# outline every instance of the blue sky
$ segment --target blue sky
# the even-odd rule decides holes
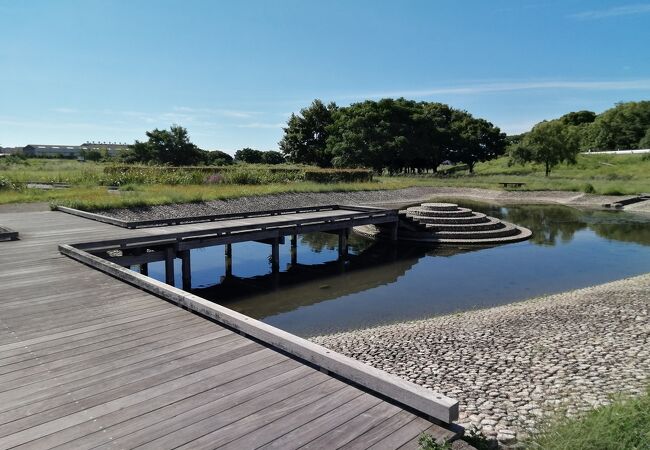
[[[552,1],[494,0],[351,1],[269,0],[240,1],[154,0],[0,0],[0,146],[34,143],[75,144],[88,140],[129,142],[145,138],[144,131],[177,123],[189,129],[192,140],[203,148],[231,151],[247,146],[262,149],[275,149],[289,114],[309,104],[314,97],[344,105],[365,99],[389,96],[444,102],[490,120],[509,134],[527,130],[538,121],[583,108],[601,112],[619,101],[650,99],[650,2],[563,0]]]

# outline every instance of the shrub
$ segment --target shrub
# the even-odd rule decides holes
[[[306,170],[304,174],[304,180],[320,183],[354,182],[369,182],[373,180],[373,174],[372,170],[360,169],[320,169],[318,170]]]
[[[0,177],[0,190],[14,190],[18,188],[19,187],[15,184],[9,179],[5,177]]]
[[[134,165],[130,166],[109,166],[104,169],[104,177],[99,181],[103,184],[112,185],[137,184],[213,184],[217,183],[246,184],[290,183],[291,182],[308,181],[320,183],[353,182],[367,182],[372,181],[373,174],[371,170],[359,169],[324,169],[306,168],[299,166],[273,166],[250,164],[238,164],[230,166],[183,167]]]
[[[584,193],[591,194],[596,193],[596,190],[592,184],[588,183],[584,185],[583,189],[582,189]]]
[[[204,183],[207,184],[219,184],[224,182],[224,177],[219,173],[215,173],[206,177]]]

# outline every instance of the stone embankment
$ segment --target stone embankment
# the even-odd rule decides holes
[[[506,204],[511,203],[550,203],[586,207],[600,207],[604,204],[618,202],[631,196],[605,196],[563,191],[508,191],[467,188],[414,187],[405,189],[344,192],[307,193],[289,193],[273,195],[244,197],[228,200],[217,200],[200,203],[177,204],[115,209],[101,211],[102,214],[128,221],[161,219],[217,214],[237,213],[249,211],[279,209],[334,204],[360,204],[398,207],[437,198],[462,198]],[[635,205],[635,211],[650,211],[650,201]]]
[[[646,388],[650,374],[650,274],[597,286],[493,308],[312,338],[317,343],[459,400],[461,411],[459,423],[469,429],[474,428],[490,439],[496,439],[502,444],[511,444],[531,432],[544,416],[558,411],[573,415],[607,403],[613,393],[640,394]]]

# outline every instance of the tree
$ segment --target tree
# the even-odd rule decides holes
[[[268,164],[272,165],[281,164],[285,163],[286,161],[284,157],[281,152],[275,151],[267,151],[262,153],[262,161],[264,164]]]
[[[137,162],[167,164],[177,166],[198,164],[204,159],[201,150],[194,144],[190,142],[188,133],[186,129],[178,125],[172,125],[169,130],[162,130],[156,129],[146,132],[148,140],[144,142],[136,141],[133,146],[121,156],[127,162]]]
[[[506,145],[506,135],[491,123],[483,119],[477,119],[465,111],[456,110],[453,115],[451,126],[451,142],[450,159],[456,162],[461,162],[466,164],[470,173],[473,173],[475,163],[489,160],[497,157],[504,153]]]
[[[264,152],[250,148],[243,148],[243,149],[236,151],[234,156],[236,161],[241,162],[253,164],[258,164],[263,162],[263,154]]]
[[[227,153],[219,150],[215,150],[211,151],[203,151],[203,157],[205,164],[210,165],[222,166],[223,165],[229,165],[233,163],[233,157]]]
[[[322,101],[315,99],[309,107],[301,109],[298,115],[292,114],[287,123],[287,127],[283,129],[285,134],[279,144],[280,149],[289,160],[294,163],[315,164],[321,167],[330,167],[332,163],[332,157],[327,148],[327,140],[329,135],[328,128],[333,122],[333,115],[337,109],[336,103],[331,103],[326,106]]]
[[[339,109],[335,115],[334,123],[329,128],[328,148],[335,156],[336,165],[350,167],[369,167],[380,173],[385,168],[392,173],[404,168],[411,159],[411,153],[414,141],[414,127],[412,116],[417,106],[415,102],[402,99],[383,99],[378,101],[368,101],[353,104],[348,107]]]
[[[564,162],[571,164],[575,164],[577,155],[579,151],[579,139],[574,126],[564,124],[559,120],[545,121],[538,124],[528,133],[520,144],[516,144],[511,148],[510,155],[513,161],[521,163],[532,162],[545,164],[545,175],[549,176],[552,168],[558,164]]]
[[[408,165],[413,168],[437,171],[438,166],[449,157],[451,141],[451,122],[453,114],[453,110],[447,105],[439,103],[429,103],[423,102],[418,104],[413,113],[412,118],[414,125],[414,137],[412,141],[413,148],[411,154]]]
[[[589,125],[585,138],[587,147],[593,149],[605,150],[628,149],[634,149],[639,148],[640,141],[644,138],[647,130],[650,126],[650,101],[619,103],[614,107],[600,114],[593,123]]]
[[[639,142],[638,148],[643,149],[650,149],[650,126],[646,131],[646,132],[644,136]]]
[[[563,123],[567,125],[572,125],[577,126],[594,122],[597,116],[595,112],[584,110],[579,111],[567,113],[558,119]]]

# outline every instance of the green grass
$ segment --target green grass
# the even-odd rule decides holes
[[[559,417],[548,422],[537,435],[531,438],[526,444],[526,448],[545,450],[633,450],[650,449],[650,386],[644,395],[634,398],[619,398],[609,405],[591,411],[581,418],[572,420]]]
[[[435,176],[431,174],[418,176],[376,177],[375,182],[339,183],[325,184],[313,182],[293,181],[252,184],[148,184],[122,183],[119,195],[108,193],[105,187],[100,186],[106,179],[104,170],[108,164],[67,160],[36,159],[0,161],[0,203],[35,202],[49,202],[92,210],[108,208],[190,202],[234,198],[249,195],[261,195],[288,192],[315,192],[396,189],[413,186],[452,187],[473,187],[489,189],[502,189],[499,182],[514,181],[527,183],[522,190],[559,190],[607,194],[633,194],[650,191],[650,158],[639,155],[616,156],[612,155],[580,155],[577,164],[572,166],[562,165],[555,168],[550,177],[545,177],[541,165],[510,166],[506,157],[476,165],[475,175],[461,173],[451,176]],[[29,181],[70,183],[72,188],[63,190],[11,189],[11,185],[18,186]]]

